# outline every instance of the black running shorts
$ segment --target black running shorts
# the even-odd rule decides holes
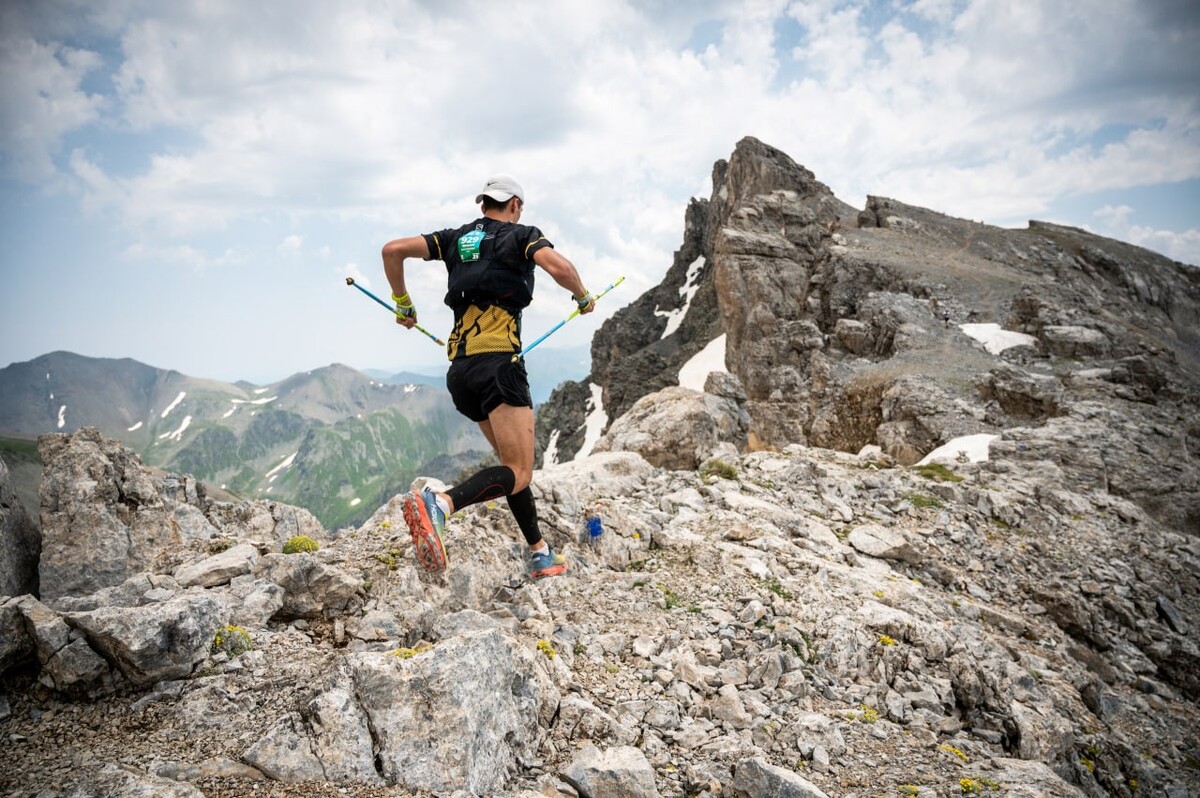
[[[476,423],[486,420],[492,410],[502,404],[517,407],[533,407],[528,379],[523,359],[513,364],[512,353],[488,353],[457,358],[451,362],[445,383],[459,412]]]

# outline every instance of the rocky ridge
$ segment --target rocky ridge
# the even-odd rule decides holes
[[[1200,271],[1143,249],[1064,226],[1034,221],[1024,231],[998,228],[872,195],[860,211],[839,200],[809,171],[775,149],[749,136],[713,168],[713,197],[693,201],[687,210],[683,241],[663,282],[612,316],[593,337],[593,373],[583,382],[564,384],[539,412],[537,433],[540,456],[565,462],[582,449],[588,423],[613,424],[641,399],[679,382],[699,353],[716,344],[722,365],[741,382],[749,425],[744,439],[731,442],[750,449],[779,449],[795,442],[854,453],[875,445],[899,464],[911,464],[961,435],[1058,438],[1057,426],[1096,443],[1083,453],[1060,447],[1032,447],[1054,460],[1054,474],[1075,482],[1109,478],[1114,490],[1178,530],[1195,533],[1200,523]],[[979,341],[984,324],[1019,338],[1019,344],[992,353]],[[1130,441],[1125,428],[1160,430]]]
[[[77,570],[129,549],[122,527],[177,531],[140,544],[142,555],[109,585],[85,594],[28,596],[0,600],[0,730],[8,750],[0,762],[0,790],[11,796],[245,795],[470,796],[857,796],[880,795],[1131,796],[1200,794],[1199,651],[1192,632],[1200,605],[1200,542],[1163,525],[1139,506],[1097,486],[1051,484],[1003,446],[989,462],[922,468],[896,466],[880,453],[849,454],[798,445],[744,455],[718,441],[695,470],[657,468],[635,451],[609,451],[538,471],[534,483],[547,536],[572,559],[570,575],[531,584],[524,579],[519,533],[504,506],[479,505],[453,517],[446,540],[452,566],[442,579],[417,569],[396,497],[360,527],[324,534],[281,505],[212,503],[187,479],[153,477],[116,443],[86,430],[42,439],[47,469],[43,498],[44,563],[69,572],[69,547],[54,547],[80,518],[111,533],[90,538]],[[605,529],[597,547],[578,541],[583,513],[599,513]],[[282,554],[283,543],[299,531],[322,540],[317,552]],[[696,411],[681,400],[664,413],[690,419]],[[701,430],[691,448],[711,445]]]

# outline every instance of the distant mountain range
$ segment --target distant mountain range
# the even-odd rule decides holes
[[[0,450],[16,474],[28,481],[32,463],[30,440],[46,432],[68,432],[91,425],[138,452],[145,463],[175,473],[188,474],[240,498],[268,498],[308,508],[329,528],[359,523],[419,474],[451,480],[486,456],[490,448],[476,425],[457,413],[439,377],[403,374],[379,378],[337,363],[263,386],[202,379],[124,359],[89,358],[66,352],[56,352],[0,369]],[[32,492],[27,484],[20,493],[26,505]],[[37,505],[27,508],[37,517]]]

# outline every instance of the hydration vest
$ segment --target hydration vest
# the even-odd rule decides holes
[[[516,316],[532,301],[534,286],[534,262],[524,255],[530,243],[525,241],[531,228],[511,223],[485,219],[461,227],[448,252],[443,253],[448,272],[448,289],[444,302],[459,314],[469,305],[482,306],[499,305]]]

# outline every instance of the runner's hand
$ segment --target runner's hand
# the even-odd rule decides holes
[[[407,293],[400,297],[396,296],[393,292],[392,298],[396,305],[396,322],[405,327],[411,329],[417,322],[417,317],[415,306]]]
[[[595,301],[591,293],[586,291],[582,296],[572,298],[577,304],[578,311],[582,314],[586,314],[592,312],[595,307]]]

